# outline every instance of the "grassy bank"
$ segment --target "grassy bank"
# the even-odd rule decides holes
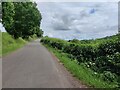
[[[13,51],[14,51],[19,48],[25,45],[27,41],[26,41],[21,38],[16,39],[12,38],[12,36],[5,32],[3,32],[2,35],[2,42],[1,40],[2,44],[2,53],[0,53],[0,56],[3,56],[8,54]]]
[[[32,41],[38,38],[36,37],[38,36],[34,35],[32,36],[27,39],[23,39],[21,38],[15,39],[10,35],[6,32],[0,32],[0,57],[3,56],[4,56],[22,47],[28,42]]]
[[[0,58],[2,54],[2,33],[0,31]]]
[[[84,64],[78,65],[77,61],[73,59],[70,58],[69,55],[70,54],[64,53],[60,50],[53,48],[52,48],[47,45],[43,45],[46,46],[49,50],[50,52],[54,53],[54,54],[60,61],[60,63],[61,61],[68,70],[69,71],[73,74],[73,76],[77,78],[82,81],[82,82],[88,86],[98,88],[115,88],[116,86],[116,84],[114,83],[109,83],[104,81],[95,74],[93,70],[92,72],[92,70],[85,67]]]

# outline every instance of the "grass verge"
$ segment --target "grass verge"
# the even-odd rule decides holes
[[[0,57],[4,56],[22,47],[28,42],[32,41],[38,38],[37,37],[36,35],[32,35],[34,36],[27,38],[29,39],[23,39],[21,38],[15,39],[10,35],[6,32],[0,32]]]
[[[0,58],[2,55],[2,33],[0,31]]]
[[[27,39],[23,39],[21,38],[15,39],[10,35],[6,32],[0,32],[0,57],[4,56],[22,47],[28,42],[32,41],[37,39],[37,36],[35,35],[32,36]]]
[[[5,32],[0,32],[0,57],[4,56],[8,54],[13,51],[14,51],[19,48],[25,45],[26,43],[26,41],[21,38],[16,39],[12,38],[12,36]]]
[[[115,83],[111,83],[104,81],[96,75],[95,75],[93,71],[88,68],[85,67],[84,64],[78,65],[76,60],[72,60],[72,59],[68,57],[68,54],[64,53],[61,51],[54,48],[49,47],[48,45],[44,45],[47,49],[48,47],[48,50],[55,54],[55,55],[60,61],[60,63],[61,61],[68,70],[69,71],[73,74],[73,76],[77,78],[82,81],[82,82],[88,86],[98,88],[113,88],[117,87]]]
[[[2,44],[2,53],[0,53],[0,56],[4,56],[8,54],[13,51],[18,50],[16,49],[20,48],[25,45],[27,41],[26,41],[21,38],[15,39],[11,37],[12,36],[5,32],[2,32],[2,42],[1,40]]]

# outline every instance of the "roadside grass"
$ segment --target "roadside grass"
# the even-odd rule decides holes
[[[36,37],[38,36],[34,35],[32,36],[27,39],[23,39],[21,38],[15,39],[10,35],[6,32],[0,32],[0,43],[1,41],[0,46],[0,57],[3,56],[4,56],[22,47],[28,42],[32,41],[38,38]]]
[[[47,49],[48,47],[48,50],[55,54],[55,55],[60,61],[60,63],[61,61],[68,70],[69,71],[71,72],[73,76],[77,78],[81,81],[84,82],[82,83],[90,87],[99,88],[113,88],[117,87],[115,83],[111,83],[104,81],[96,75],[95,75],[93,71],[88,68],[85,67],[84,64],[82,64],[78,65],[76,60],[72,60],[72,59],[68,57],[68,54],[64,53],[61,51],[54,48],[49,47],[48,45],[44,45]]]
[[[0,31],[0,58],[2,55],[2,33]]]
[[[0,49],[1,53],[0,51],[0,57],[3,56],[4,56],[22,47],[28,42],[32,41],[37,39],[38,37],[35,35],[32,36],[27,39],[23,39],[21,38],[15,39],[10,35],[6,32],[0,32],[0,43],[1,41],[0,45]]]
[[[2,44],[2,53],[0,53],[0,56],[4,56],[8,54],[13,51],[14,51],[19,48],[20,48],[25,45],[27,41],[26,41],[21,38],[16,39],[12,38],[12,36],[5,32],[2,32],[2,42],[1,40]]]

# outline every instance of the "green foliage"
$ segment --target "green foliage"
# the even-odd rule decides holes
[[[11,37],[12,36],[7,33],[3,32],[2,35],[2,55],[5,55],[23,46],[26,42],[26,41],[21,38],[15,39]]]
[[[28,2],[2,2],[2,8],[3,6],[2,11],[3,13],[2,22],[4,26],[8,33],[14,37],[15,38],[21,37],[24,38],[28,38],[28,37],[33,35],[35,34],[39,37],[41,37],[43,33],[40,28],[40,23],[42,18],[40,13],[36,6],[36,3]]]
[[[116,75],[115,74],[110,72],[111,71],[104,71],[102,75],[101,73],[102,78],[106,81],[110,82],[114,82],[116,79]]]
[[[73,76],[77,78],[81,81],[82,81],[82,83],[88,86],[98,88],[113,88],[117,87],[116,83],[112,82],[110,83],[109,81],[109,83],[103,80],[97,76],[97,73],[87,68],[84,64],[83,62],[81,65],[78,65],[76,60],[71,58],[70,59],[71,55],[70,54],[64,53],[60,50],[53,48],[45,44],[45,46],[57,56],[61,63],[62,62],[64,65],[68,70],[69,71],[71,72]],[[101,76],[103,76],[102,74]]]
[[[0,58],[2,54],[2,34],[0,30]]]
[[[119,33],[118,35],[113,36],[100,39],[92,40],[87,40],[77,41],[79,40],[68,41],[68,42],[63,40],[51,38],[45,37],[41,40],[41,42],[48,45],[53,48],[55,48],[62,51],[63,52],[70,54],[70,56],[78,61],[78,64],[84,63],[86,66],[87,67],[100,74],[104,74],[104,75],[103,79],[112,82],[113,79],[113,81],[117,81],[114,76],[118,77],[120,74],[120,42],[119,35],[120,37]]]
[[[42,28],[41,30],[38,26],[36,29],[36,33],[37,37],[42,37],[43,33]]]
[[[9,34],[14,35],[14,26],[13,28],[14,24],[14,20],[15,10],[14,4],[11,2],[7,2],[9,3],[2,2],[2,22],[6,30]]]
[[[69,40],[69,42],[78,43],[80,41],[77,39],[72,39],[74,40]]]

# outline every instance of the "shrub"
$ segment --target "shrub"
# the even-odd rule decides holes
[[[120,39],[117,37],[120,35],[114,35],[116,36],[107,37],[102,39],[90,40],[84,40],[79,42],[78,40],[73,40],[66,42],[68,41],[53,38],[45,37],[41,40],[41,42],[50,46],[51,47],[61,50],[63,52],[68,53],[70,58],[72,58],[76,59],[79,64],[84,63],[87,67],[92,69],[93,70],[98,73],[102,73],[102,76],[103,74],[105,80],[110,81],[114,80],[115,78],[116,77],[120,75]]]

